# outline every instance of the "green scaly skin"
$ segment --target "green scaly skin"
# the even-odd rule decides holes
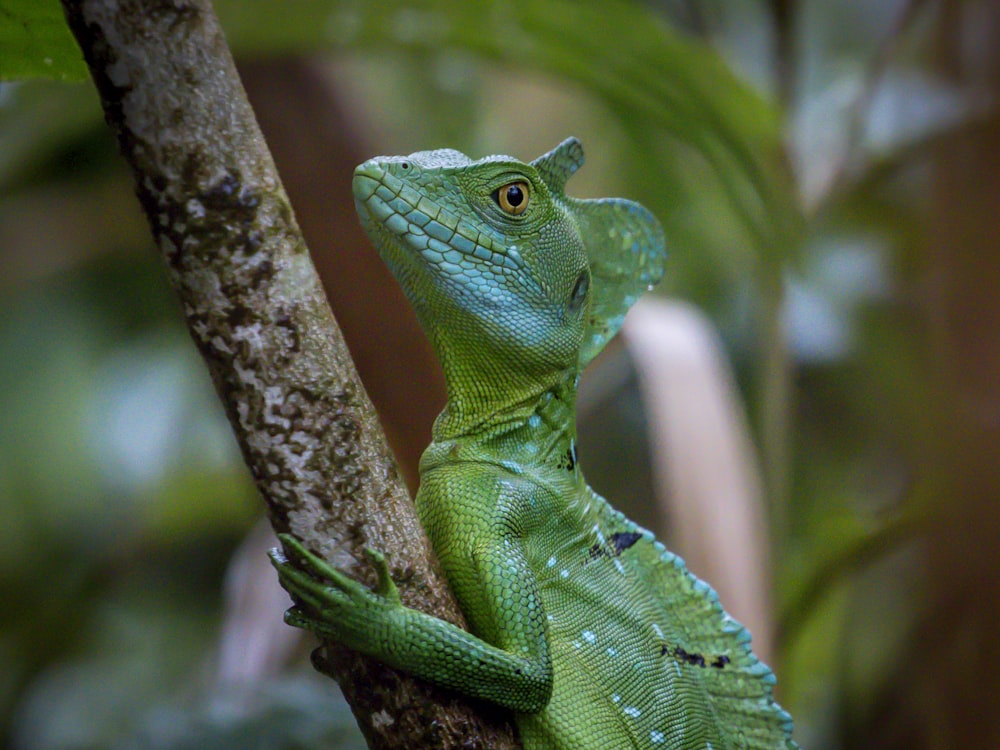
[[[298,603],[286,619],[420,677],[513,710],[525,748],[575,750],[621,748],[713,750],[794,748],[790,718],[772,699],[773,674],[749,651],[749,634],[723,611],[713,591],[649,534],[617,512],[587,486],[576,460],[574,410],[579,373],[617,330],[630,304],[662,277],[665,252],[661,226],[642,206],[622,199],[578,200],[565,196],[564,183],[584,160],[580,143],[572,138],[530,164],[497,155],[476,162],[451,149],[367,161],[354,172],[354,194],[362,223],[415,308],[444,368],[449,398],[421,462],[421,485],[416,502],[420,517],[471,628],[471,633],[402,605],[381,554],[370,553],[380,580],[374,592],[324,563],[287,534],[281,539],[291,558],[272,552],[282,583]]]

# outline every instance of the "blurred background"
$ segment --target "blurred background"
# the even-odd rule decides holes
[[[571,134],[583,140],[588,164],[568,185],[576,196],[622,195],[645,203],[664,223],[671,253],[665,280],[586,376],[580,403],[581,462],[597,490],[662,536],[718,588],[725,605],[750,624],[805,749],[1000,747],[1000,251],[1000,5],[989,0],[734,0],[573,3],[218,1],[216,6],[337,315],[409,482],[443,396],[440,374],[398,292],[357,226],[349,187],[352,166],[373,155],[450,146],[474,156],[500,152],[531,160]],[[54,0],[0,1],[0,146],[0,748],[359,748],[363,745],[333,682],[312,673],[306,658],[311,642],[280,624],[286,601],[264,559],[263,510],[179,313],[92,86],[87,82]]]

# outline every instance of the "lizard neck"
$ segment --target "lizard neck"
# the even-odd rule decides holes
[[[551,464],[578,474],[576,455],[576,403],[578,375],[574,372],[564,372],[549,382],[513,389],[509,381],[504,389],[471,389],[475,397],[470,397],[468,388],[450,388],[447,405],[433,425],[433,441],[422,462],[423,471],[448,455],[449,459],[485,460],[504,465],[516,470]]]

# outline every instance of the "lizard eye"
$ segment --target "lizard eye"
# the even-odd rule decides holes
[[[590,278],[588,273],[585,270],[578,278],[571,294],[569,302],[569,308],[574,311],[581,308],[589,290],[589,284]]]
[[[521,214],[526,210],[529,199],[529,188],[527,183],[522,181],[517,181],[504,186],[498,189],[494,194],[494,198],[503,211],[516,216]]]

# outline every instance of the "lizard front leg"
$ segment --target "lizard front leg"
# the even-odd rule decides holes
[[[377,588],[372,590],[331,566],[308,550],[294,537],[284,534],[278,537],[293,560],[278,549],[271,550],[270,556],[282,586],[291,594],[297,605],[286,613],[286,622],[340,643],[414,675],[471,696],[488,700],[516,711],[533,712],[545,707],[552,691],[552,665],[545,648],[540,655],[516,656],[444,621],[403,605],[384,558],[379,552],[367,552],[378,574]]]

